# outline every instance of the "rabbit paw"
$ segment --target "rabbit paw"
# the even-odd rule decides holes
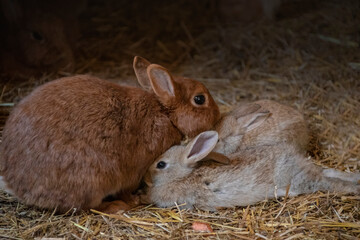
[[[114,200],[116,201],[106,202],[102,202],[97,208],[97,210],[105,213],[110,214],[121,213],[129,210],[133,208],[134,207],[132,203],[127,203],[121,200]]]

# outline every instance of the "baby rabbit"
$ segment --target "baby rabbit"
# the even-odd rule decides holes
[[[242,149],[253,146],[265,145],[290,144],[297,148],[302,152],[306,151],[309,140],[308,130],[302,114],[290,107],[270,100],[260,100],[255,102],[243,104],[239,106],[229,113],[225,114],[221,121],[219,121],[215,128],[218,131],[220,140],[214,150],[227,155],[236,151],[238,152]],[[243,134],[246,129],[247,134]]]
[[[217,130],[222,134],[229,130],[224,128],[230,127],[231,131],[220,138],[217,144],[218,134],[214,131],[207,131],[200,134],[196,137],[186,146],[173,146],[156,160],[150,168],[144,178],[148,186],[146,194],[141,196],[141,202],[146,203],[154,203],[161,207],[173,206],[175,202],[189,208],[195,207],[206,210],[215,210],[220,207],[246,206],[270,198],[285,196],[287,191],[290,196],[314,192],[319,190],[349,193],[360,193],[360,187],[357,183],[360,178],[360,174],[340,172],[334,169],[325,169],[316,165],[300,151],[305,145],[304,139],[296,140],[291,134],[299,134],[300,138],[305,137],[301,115],[295,110],[271,101],[260,101],[256,103],[243,106],[226,115],[217,126]],[[221,165],[202,160],[214,149],[223,152],[232,162],[227,165]],[[228,143],[233,146],[227,148]],[[266,108],[274,110],[269,112]]]
[[[174,77],[164,68],[139,57],[134,58],[134,69],[141,86],[147,90],[133,87],[121,86],[93,77],[84,75],[62,78],[45,84],[36,89],[13,109],[5,125],[0,150],[0,172],[7,189],[25,203],[43,208],[57,208],[61,213],[72,208],[83,209],[96,208],[104,211],[111,212],[130,207],[120,200],[110,203],[102,202],[105,197],[113,195],[124,200],[131,199],[131,194],[138,186],[145,172],[157,157],[173,145],[179,144],[184,136],[194,137],[201,132],[210,129],[220,118],[219,108],[204,85],[198,81],[181,77]]]

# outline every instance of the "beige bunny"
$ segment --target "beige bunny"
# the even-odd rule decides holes
[[[300,151],[305,152],[309,141],[307,126],[301,113],[290,107],[270,100],[260,100],[253,103],[242,104],[229,113],[223,116],[215,128],[218,131],[220,140],[214,150],[227,155],[239,151],[248,147],[254,146],[284,144],[291,144]]]
[[[310,159],[306,157],[304,149],[307,144],[307,133],[305,123],[300,113],[289,107],[270,101],[263,101],[244,105],[224,116],[216,128],[220,138],[217,144],[218,134],[214,131],[203,132],[196,137],[186,146],[174,146],[157,159],[148,171],[145,177],[145,181],[148,185],[147,192],[142,198],[143,203],[154,203],[161,207],[173,206],[175,202],[179,204],[185,203],[186,208],[196,207],[207,210],[214,210],[219,207],[245,206],[267,199],[285,196],[287,191],[290,196],[314,192],[319,190],[349,193],[360,193],[360,185],[356,184],[360,178],[360,174],[340,172],[334,169],[325,169],[314,164]],[[213,149],[226,155],[232,162],[227,165],[221,165],[208,161],[202,161]]]

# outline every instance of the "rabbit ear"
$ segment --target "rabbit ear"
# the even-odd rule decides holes
[[[271,113],[268,111],[262,111],[264,112],[260,112],[247,115],[243,117],[238,118],[237,121],[240,127],[246,132],[258,127],[262,124],[263,124],[266,119],[271,116]]]
[[[262,107],[258,104],[254,103],[247,103],[249,104],[244,104],[239,106],[233,110],[231,114],[236,118],[239,118],[253,113],[260,109]]]
[[[144,90],[149,90],[151,89],[151,85],[150,80],[147,73],[147,68],[151,63],[145,59],[141,57],[137,56],[134,57],[133,66],[134,70],[138,81],[142,88],[146,89]]]
[[[185,166],[192,167],[199,161],[203,159],[212,151],[216,144],[218,140],[218,133],[215,131],[207,131],[201,133],[197,136],[186,146],[185,151],[183,158],[183,162]]]
[[[147,72],[150,80],[151,86],[156,95],[159,97],[167,99],[175,96],[174,82],[170,74],[166,69],[159,65],[155,64],[151,64],[147,69]]]
[[[220,153],[216,152],[211,152],[202,160],[211,160],[215,161],[219,163],[226,164],[230,164],[230,159],[226,156]]]

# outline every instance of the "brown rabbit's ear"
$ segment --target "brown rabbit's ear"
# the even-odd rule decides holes
[[[183,164],[188,167],[192,167],[199,161],[204,159],[213,149],[217,143],[218,139],[218,133],[215,131],[205,131],[207,132],[203,132],[198,135],[186,146],[184,154],[182,160],[183,158]]]
[[[147,69],[147,72],[150,79],[151,86],[153,90],[158,97],[165,98],[165,99],[176,96],[175,95],[175,93],[174,82],[170,74],[166,69],[159,65],[155,64],[151,64]]]
[[[151,89],[151,85],[150,80],[148,76],[147,69],[147,67],[151,65],[151,63],[145,59],[141,57],[137,56],[134,57],[133,66],[134,70],[138,81],[142,88],[146,89],[144,90],[149,90]]]
[[[211,152],[202,160],[206,161],[204,160],[211,160],[215,161],[219,163],[225,164],[227,164],[225,165],[230,164],[230,159],[226,156],[220,153],[216,152]]]
[[[247,132],[253,129],[258,127],[262,124],[263,124],[266,119],[271,116],[271,113],[268,111],[262,111],[264,112],[260,112],[247,115],[243,117],[238,118],[237,121],[239,125],[244,131],[245,132]]]

